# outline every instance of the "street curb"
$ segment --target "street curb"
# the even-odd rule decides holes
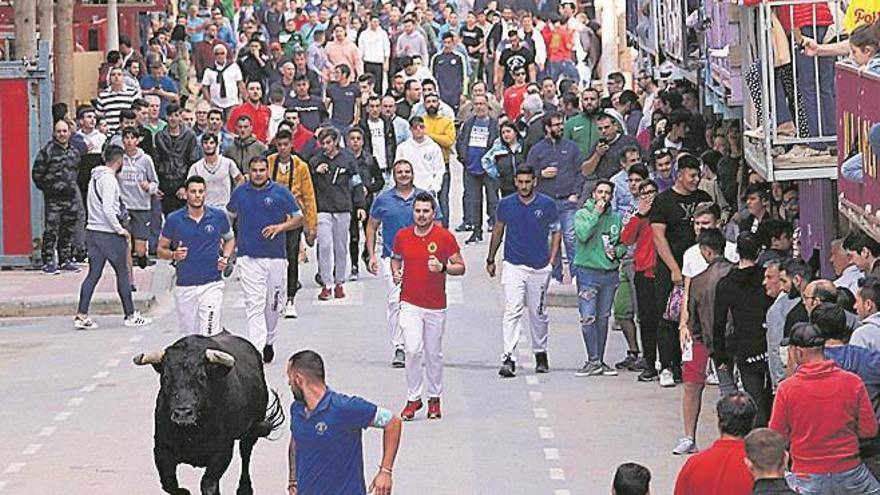
[[[577,308],[578,306],[576,286],[572,283],[560,284],[556,283],[552,283],[548,288],[546,295],[546,303],[548,307]]]
[[[22,301],[0,301],[0,318],[21,317],[40,317],[69,315],[72,317],[76,312],[78,300],[78,294],[35,299]],[[150,291],[132,293],[135,309],[143,313],[150,311],[157,303],[157,294],[163,294],[172,288],[174,271],[170,264],[161,262],[156,265]],[[96,294],[91,303],[89,313],[93,315],[119,315],[123,313],[121,303],[117,294]]]

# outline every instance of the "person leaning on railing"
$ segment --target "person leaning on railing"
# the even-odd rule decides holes
[[[880,20],[873,24],[860,26],[854,30],[847,42],[852,61],[861,69],[873,74],[880,75]],[[845,161],[841,166],[841,176],[845,179],[859,183],[863,183],[863,154],[859,152]],[[880,124],[874,124],[867,135],[871,148],[880,160]]]

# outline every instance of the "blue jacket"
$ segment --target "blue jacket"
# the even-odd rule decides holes
[[[563,138],[556,142],[546,137],[530,148],[525,164],[532,166],[538,178],[537,191],[546,194],[552,198],[558,199],[573,195],[580,195],[584,184],[585,178],[581,172],[581,167],[583,160],[580,151],[574,141]],[[541,171],[549,167],[554,167],[558,169],[556,177],[551,179],[541,178]]]
[[[472,117],[463,123],[459,131],[456,136],[456,144],[455,142],[456,151],[459,161],[468,169],[468,147],[471,133],[476,117]],[[495,141],[499,138],[499,125],[497,119],[488,116],[489,121],[488,123],[489,133],[486,151],[490,149]]]
[[[880,352],[854,345],[826,346],[824,352],[826,358],[831,359],[841,368],[856,374],[861,378],[867,390],[877,417],[880,410]]]

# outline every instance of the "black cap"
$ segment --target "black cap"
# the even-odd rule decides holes
[[[801,322],[794,325],[789,336],[781,340],[780,346],[791,346],[805,348],[815,348],[824,346],[825,341],[820,330],[815,326],[805,322]]]

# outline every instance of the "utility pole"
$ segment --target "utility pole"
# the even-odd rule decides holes
[[[55,86],[56,102],[66,103],[71,113],[75,113],[74,107],[75,103],[74,98],[75,92],[74,61],[73,13],[75,0],[57,0],[55,6],[55,15],[57,22],[57,30],[54,47],[55,55]]]
[[[14,0],[13,5],[15,19],[14,28],[15,39],[14,40],[14,45],[15,58],[19,60],[25,58],[29,60],[35,60],[37,53],[36,36],[36,24],[37,4],[36,0]]]

